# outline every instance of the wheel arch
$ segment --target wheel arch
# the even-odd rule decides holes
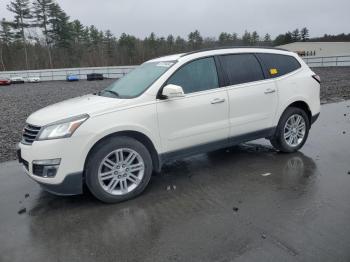
[[[158,152],[157,151],[152,141],[148,136],[141,132],[132,130],[126,130],[124,131],[118,131],[107,135],[101,138],[93,144],[93,145],[88,152],[84,162],[84,171],[86,170],[86,168],[87,162],[90,156],[93,151],[97,146],[98,145],[108,139],[115,137],[125,136],[133,138],[141,143],[147,148],[151,155],[153,166],[154,171],[159,172],[160,172],[161,167],[161,163]],[[85,176],[85,172],[84,172],[84,176]]]
[[[311,127],[312,114],[311,110],[309,106],[305,101],[299,100],[297,101],[296,101],[290,104],[286,109],[290,107],[294,107],[299,108],[305,111],[308,117],[310,124]]]
[[[311,127],[312,121],[312,112],[309,105],[306,101],[301,99],[298,99],[292,102],[291,101],[285,106],[283,111],[281,111],[277,120],[278,123],[279,121],[279,120],[283,114],[288,108],[293,107],[299,108],[305,111],[308,117],[310,125]]]

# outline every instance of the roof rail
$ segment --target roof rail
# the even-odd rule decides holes
[[[273,47],[259,46],[223,46],[225,47],[220,47],[206,48],[193,51],[186,53],[180,56],[182,57],[187,56],[193,54],[207,51],[211,51],[225,49],[237,49],[244,48],[261,49],[268,49],[284,51],[288,51],[288,50],[280,48]]]

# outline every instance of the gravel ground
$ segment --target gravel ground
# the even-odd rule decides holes
[[[28,84],[5,86],[0,86],[0,97],[1,101],[0,106],[0,162],[16,159],[14,148],[21,138],[21,131],[27,117],[33,112],[43,107],[69,98],[99,91],[115,80],[105,80],[103,81],[94,81],[90,82],[86,81],[74,82],[45,82],[37,84]],[[350,67],[314,68],[313,70],[320,75],[322,80],[321,91],[321,97],[322,103],[332,102],[350,99]]]
[[[33,112],[48,105],[74,97],[99,91],[108,86],[113,80],[108,79],[103,81],[90,81],[68,82],[63,81],[45,82],[34,84],[29,83],[6,86],[0,86],[0,162],[15,159],[16,157],[14,148],[21,138],[21,131],[23,128],[26,118]]]
[[[336,102],[344,100],[350,99],[350,67],[324,67],[322,68],[312,68],[313,71],[319,75],[320,75],[322,83],[321,84],[321,102],[324,103]]]

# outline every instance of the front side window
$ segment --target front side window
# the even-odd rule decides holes
[[[233,54],[231,55],[224,55],[220,57],[220,60],[224,70],[229,82],[228,85],[233,85],[263,80],[264,76],[260,65],[256,57],[252,54]]]
[[[288,55],[275,54],[263,53],[258,53],[257,55],[264,65],[265,65],[266,75],[272,78],[278,77],[287,74],[300,68],[301,66],[299,62],[293,57]]]
[[[141,94],[149,87],[162,75],[176,62],[174,61],[165,61],[161,62],[147,62],[138,67],[132,71],[122,78],[118,80],[102,91],[101,91],[100,95],[109,97],[126,98],[130,98],[138,96]]]
[[[196,60],[187,64],[182,67],[171,76],[167,82],[167,84],[172,84],[180,86],[183,88],[185,94],[202,91],[218,88],[219,84],[217,72],[215,62],[213,57],[208,57],[210,58],[205,58]]]

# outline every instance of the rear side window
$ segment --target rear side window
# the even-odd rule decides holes
[[[278,77],[287,74],[300,68],[301,66],[299,62],[293,57],[292,56],[276,54],[260,53],[261,54],[256,54],[261,60],[264,65],[266,71],[265,74],[271,78]]]
[[[228,85],[233,85],[251,82],[260,80],[264,79],[264,77],[261,66],[256,58],[253,54],[235,54],[231,55],[226,55],[219,57],[224,70],[229,82]]]
[[[181,86],[183,89],[185,94],[213,89],[219,87],[218,77],[215,62],[213,57],[208,57],[210,58],[205,58],[196,60],[187,64],[182,67],[171,76],[167,82],[167,84],[172,84]]]

